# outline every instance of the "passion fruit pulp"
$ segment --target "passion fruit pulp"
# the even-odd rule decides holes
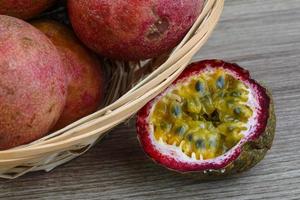
[[[156,162],[170,169],[182,172],[202,172],[206,174],[226,174],[240,172],[250,168],[262,159],[272,144],[275,130],[275,118],[272,100],[269,92],[250,77],[249,72],[234,64],[218,60],[208,60],[190,64],[174,83],[161,94],[151,101],[139,111],[137,118],[137,128],[138,138],[145,152]]]

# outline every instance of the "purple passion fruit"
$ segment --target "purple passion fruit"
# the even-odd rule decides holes
[[[272,100],[269,92],[250,77],[249,72],[237,65],[218,60],[208,60],[191,64],[170,87],[143,107],[139,112],[137,118],[137,128],[138,138],[144,151],[156,162],[170,169],[181,172],[200,172],[207,175],[221,175],[242,172],[252,167],[262,159],[271,147],[275,130],[275,118]]]
[[[65,105],[66,97],[66,79],[58,52],[56,48],[44,34],[29,24],[16,18],[3,15],[0,15],[0,150],[11,148],[20,145],[25,144],[40,138],[47,134],[51,128],[55,125],[61,114]]]
[[[66,105],[62,114],[54,129],[57,130],[66,126],[75,121],[96,111],[99,107],[104,94],[104,73],[101,67],[100,61],[98,59],[92,52],[83,46],[72,31],[65,26],[57,22],[49,20],[39,20],[32,23],[35,27],[42,31],[53,43],[56,46],[61,57],[63,67],[67,78],[68,92]]]
[[[204,0],[188,0],[184,1],[164,0],[154,0],[150,1],[146,0],[117,1],[105,0],[68,0],[68,6],[69,14],[72,25],[77,35],[89,48],[102,55],[112,58],[126,60],[141,60],[156,57],[167,52],[176,46],[196,20],[203,8]]]

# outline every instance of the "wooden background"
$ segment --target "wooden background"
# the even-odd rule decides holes
[[[86,154],[75,160],[48,173],[41,172],[30,174],[16,180],[0,180],[0,199],[22,200],[29,199],[62,199],[66,200],[85,199],[202,199],[300,199],[300,56],[300,0],[227,0],[222,18],[215,32],[203,49],[195,56],[195,60],[209,58],[219,58],[235,62],[249,69],[255,78],[269,87],[273,92],[275,100],[278,123],[275,141],[273,147],[262,162],[251,170],[243,174],[217,181],[202,181],[196,180],[170,172],[154,164],[145,156],[137,143],[134,122],[128,125],[119,126],[99,144]]]

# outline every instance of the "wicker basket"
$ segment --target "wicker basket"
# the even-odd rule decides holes
[[[167,87],[184,69],[190,61],[195,53],[201,48],[211,34],[219,19],[224,5],[224,0],[207,0],[203,11],[189,32],[179,45],[169,54],[146,62],[134,63],[123,63],[106,60],[105,65],[110,65],[109,69],[114,69],[110,72],[112,78],[109,86],[114,89],[107,91],[114,91],[107,94],[106,105],[104,108],[58,131],[32,143],[8,150],[4,151],[0,151],[0,177],[11,179],[16,178],[28,172],[42,170],[49,171],[62,164],[84,153],[105,135],[110,129],[123,122],[138,111],[141,107]]]

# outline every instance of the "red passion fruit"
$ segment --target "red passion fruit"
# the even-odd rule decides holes
[[[188,0],[184,1],[164,0],[133,0],[129,1],[117,0],[68,0],[68,6],[69,14],[72,25],[76,33],[83,42],[90,48],[102,55],[112,58],[126,60],[141,60],[156,57],[167,52],[177,45],[198,17],[203,8],[204,0]]]
[[[67,79],[68,91],[66,105],[62,114],[54,129],[57,130],[66,126],[75,121],[96,111],[100,105],[104,95],[104,73],[102,69],[101,64],[97,57],[79,41],[71,30],[65,26],[57,22],[50,20],[38,20],[31,23],[42,32],[51,40],[58,50]]]
[[[66,81],[59,54],[56,48],[46,36],[38,30],[29,24],[16,18],[3,15],[0,15],[0,150],[10,148],[36,140],[47,134],[57,121],[64,108],[67,94],[66,87]]]
[[[234,64],[218,60],[208,60],[190,64],[176,81],[161,94],[148,103],[137,114],[137,128],[138,138],[144,151],[156,162],[170,169],[181,172],[201,172],[207,175],[217,175],[230,174],[244,171],[252,167],[262,159],[271,147],[275,130],[275,119],[273,103],[269,92],[257,82],[251,78],[248,71]]]
[[[29,19],[36,16],[51,6],[56,1],[54,0],[0,0],[0,14],[12,16],[23,19]]]

